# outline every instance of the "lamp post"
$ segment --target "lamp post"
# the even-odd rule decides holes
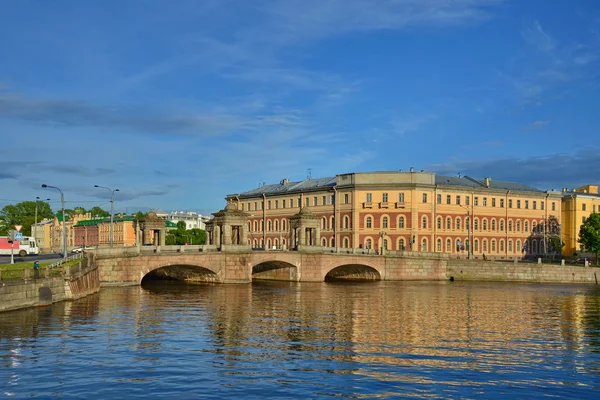
[[[57,187],[44,184],[42,184],[42,188],[53,188],[59,191],[61,195],[61,200],[62,224],[63,249],[63,256],[65,259],[68,255],[67,249],[66,232],[66,218],[64,210],[64,195],[62,191],[62,190]]]
[[[94,187],[99,188],[103,188],[107,190],[111,193],[111,197],[110,201],[111,205],[110,220],[110,248],[114,247],[113,246],[113,225],[114,205],[114,196],[115,192],[119,191],[119,189],[115,189],[113,190],[107,187],[96,185],[94,185]]]
[[[471,226],[472,222],[471,220],[470,209],[466,206],[461,205],[459,206],[467,210],[467,232],[468,244],[467,249],[468,259],[472,259],[473,255],[472,251],[473,241],[471,235]]]
[[[379,234],[380,237],[381,251],[380,255],[384,255],[384,243],[385,231],[381,231]]]

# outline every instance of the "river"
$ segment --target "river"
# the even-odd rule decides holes
[[[278,283],[184,285],[155,282],[141,287],[103,288],[101,293],[80,300],[0,314],[0,397],[13,398],[216,398],[448,398],[598,398],[600,391],[600,291],[597,286],[581,286],[493,283],[431,282]]]

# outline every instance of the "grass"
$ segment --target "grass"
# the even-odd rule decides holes
[[[25,268],[31,270],[30,277],[34,276],[33,267],[33,262],[20,262],[22,263],[8,264],[3,264],[0,266],[1,276],[1,280],[19,280],[23,278]],[[84,259],[78,259],[76,260],[72,260],[64,263],[59,267],[53,268],[50,272],[50,277],[56,276],[60,276],[62,271],[62,266],[67,266],[76,265]],[[44,277],[45,271],[45,266],[55,263],[57,261],[42,261],[40,264],[40,277]]]

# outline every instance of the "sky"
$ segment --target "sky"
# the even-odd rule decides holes
[[[108,210],[110,193],[93,185],[119,189],[115,196],[115,212],[155,209],[215,212],[224,207],[226,194],[239,193],[286,178],[292,181],[365,171],[424,170],[443,174],[519,182],[545,190],[600,184],[600,3],[596,0],[197,0],[152,0],[54,1],[2,0],[0,11],[0,207],[22,201],[50,198],[53,209],[61,208],[58,190],[40,188],[42,183],[62,189],[67,208],[100,206]]]

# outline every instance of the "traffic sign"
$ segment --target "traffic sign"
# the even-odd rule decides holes
[[[23,234],[19,232],[16,232],[14,235],[14,240],[22,240],[23,238]]]
[[[22,225],[15,225],[15,228],[18,233],[22,227]]]

